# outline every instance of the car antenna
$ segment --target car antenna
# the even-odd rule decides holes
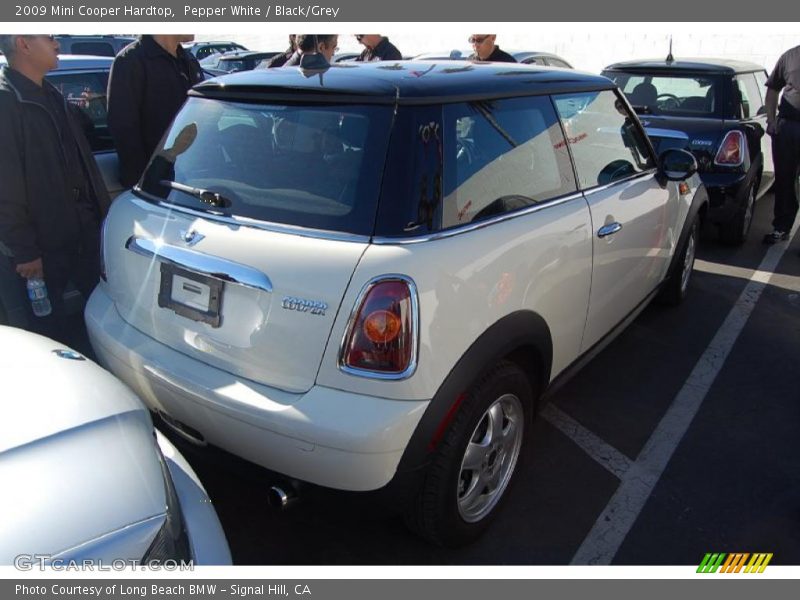
[[[675,60],[672,51],[672,37],[670,34],[669,45],[669,51],[668,55],[666,59],[666,63],[669,64],[673,63]]]

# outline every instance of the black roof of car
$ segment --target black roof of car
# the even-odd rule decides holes
[[[702,57],[704,58],[683,58],[669,62],[665,59],[649,59],[620,62],[608,66],[603,70],[636,71],[653,71],[657,70],[718,73],[729,73],[760,71],[766,70],[763,66],[750,62],[727,59]]]
[[[309,101],[320,100],[322,95],[329,101],[331,93],[337,95],[340,101],[382,103],[426,104],[553,93],[612,89],[616,86],[605,77],[576,71],[562,70],[512,63],[466,63],[462,61],[442,61],[434,63],[426,61],[404,61],[391,63],[373,62],[362,63],[352,62],[335,63],[323,71],[303,71],[298,68],[287,68],[247,71],[205,81],[195,86],[193,95],[217,95],[234,96],[238,93],[247,95],[260,94],[274,98]]]

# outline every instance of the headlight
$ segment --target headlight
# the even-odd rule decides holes
[[[163,565],[166,560],[183,561],[190,561],[192,557],[190,544],[181,512],[179,502],[165,458],[156,444],[156,452],[163,475],[166,495],[166,517],[165,521],[142,559],[143,564],[155,563]]]

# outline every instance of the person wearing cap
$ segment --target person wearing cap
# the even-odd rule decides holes
[[[118,152],[120,169],[120,181],[126,187],[132,187],[140,178],[153,152],[173,119],[185,101],[189,89],[204,79],[202,70],[197,60],[182,48],[181,42],[193,41],[194,35],[144,35],[122,50],[115,58],[109,75],[108,94],[108,126]]]
[[[516,59],[509,54],[503,51],[496,44],[496,34],[472,34],[467,41],[472,45],[474,53],[468,59],[473,61],[517,63]]]
[[[108,209],[110,200],[78,115],[79,109],[69,104],[61,93],[44,78],[46,74],[57,67],[59,46],[53,35],[0,35],[0,48],[9,63],[0,70],[0,250],[4,257],[6,272],[10,263],[24,288],[23,279],[44,279],[52,308],[51,316],[28,319],[28,323],[38,332],[67,343],[63,293],[71,281],[87,299],[100,277],[99,247],[100,224]],[[14,290],[3,290],[4,302],[9,292],[18,294],[18,284]]]
[[[766,83],[767,90],[765,98],[765,104],[767,112],[767,133],[772,137],[772,148],[775,172],[773,231],[765,235],[763,241],[767,244],[773,244],[788,239],[798,211],[797,182],[800,171],[800,45],[787,51],[781,56]]]
[[[398,49],[390,42],[388,38],[378,34],[357,34],[355,36],[358,42],[364,46],[365,48],[355,61],[360,62],[365,62],[395,60],[402,60],[402,55]]]

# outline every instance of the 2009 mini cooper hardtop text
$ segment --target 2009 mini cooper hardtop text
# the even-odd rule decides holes
[[[674,148],[657,157],[628,103],[608,79],[565,70],[456,62],[337,64],[325,71],[278,69],[238,74],[197,85],[136,188],[115,202],[104,227],[105,280],[92,295],[85,316],[98,357],[184,435],[199,443],[210,443],[292,478],[345,490],[400,489],[409,525],[429,539],[444,544],[465,543],[484,531],[512,479],[540,395],[611,338],[657,293],[676,303],[686,294],[707,197],[691,154]]]

